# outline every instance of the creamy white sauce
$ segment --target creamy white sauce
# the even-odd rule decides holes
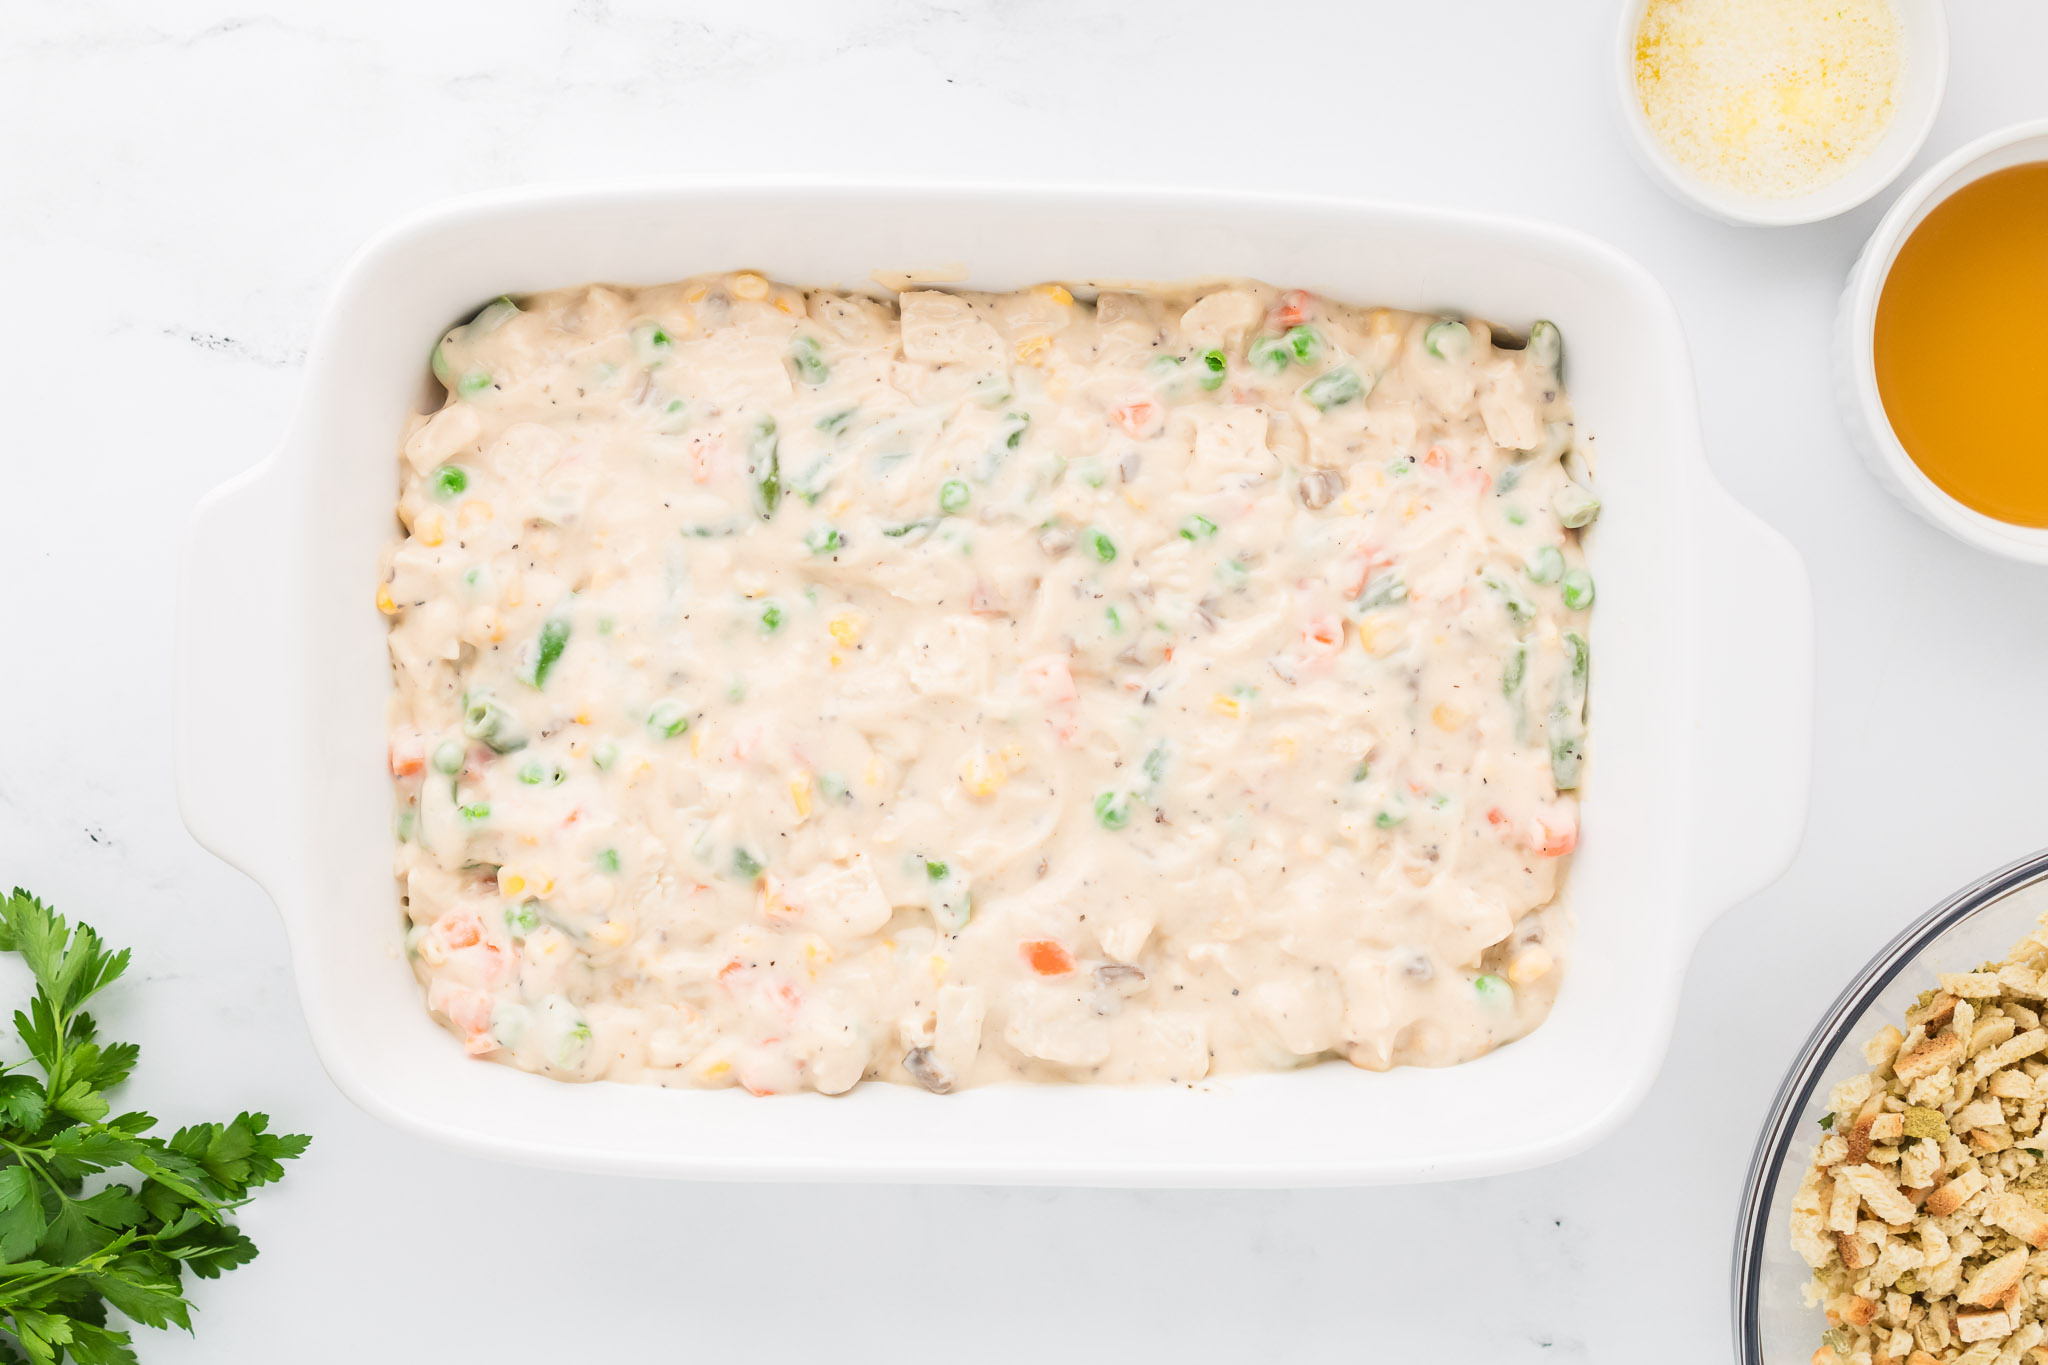
[[[1585,578],[1574,523],[1590,515],[1560,459],[1572,441],[1553,328],[1523,349],[1496,348],[1486,326],[1355,307],[1251,284],[1075,297],[1056,285],[1005,295],[916,291],[883,300],[733,275],[634,291],[593,286],[494,305],[436,348],[448,403],[405,433],[399,520],[378,603],[391,617],[398,874],[426,1004],[478,1055],[563,1078],[839,1092],[870,1076],[945,1089],[1006,1079],[1176,1082],[1339,1055],[1364,1068],[1461,1062],[1523,1034],[1548,1011],[1564,917],[1553,898],[1578,829],[1572,786],[1583,741]]]

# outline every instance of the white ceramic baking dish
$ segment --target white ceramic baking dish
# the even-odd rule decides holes
[[[261,883],[286,918],[305,1016],[324,1066],[355,1103],[402,1128],[496,1158],[583,1169],[687,1177],[1161,1185],[1325,1185],[1440,1180],[1529,1167],[1577,1152],[1617,1126],[1649,1088],[1665,1049],[1690,948],[1711,917],[1772,881],[1794,854],[1804,817],[1810,753],[1812,650],[1808,577],[1791,546],[1726,496],[1704,462],[1687,348],[1670,300],[1642,269],[1602,244],[1552,227],[1356,202],[1142,191],[749,183],[520,191],[461,201],[406,222],[370,244],[346,270],[314,338],[298,417],[271,458],[212,493],[196,510],[181,569],[175,734],[181,810],[198,841]],[[1587,544],[1599,585],[1582,842],[1569,879],[1578,932],[1554,1015],[1529,1038],[1463,1067],[1373,1074],[1339,1064],[1179,1088],[993,1087],[943,1097],[876,1083],[836,1099],[559,1083],[473,1060],[428,1017],[404,959],[390,858],[391,792],[384,768],[385,622],[372,605],[379,549],[393,533],[397,437],[406,414],[423,401],[426,351],[441,331],[492,296],[592,281],[655,282],[736,266],[812,284],[870,285],[872,271],[917,270],[996,290],[1042,281],[1246,275],[1354,300],[1469,313],[1512,326],[1551,317],[1566,337],[1568,383],[1596,453],[1605,512]]]

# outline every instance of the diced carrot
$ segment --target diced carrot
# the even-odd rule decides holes
[[[1056,655],[1044,655],[1027,661],[1020,669],[1020,675],[1028,690],[1050,706],[1075,700],[1078,694],[1067,659]]]
[[[1300,636],[1304,654],[1310,658],[1330,657],[1341,651],[1344,641],[1344,623],[1341,618],[1330,615],[1318,615],[1310,618],[1301,628]]]
[[[1273,320],[1276,327],[1283,329],[1299,325],[1307,320],[1313,296],[1305,290],[1291,290],[1282,295],[1281,301],[1274,311]]]
[[[1164,425],[1164,412],[1159,403],[1149,398],[1136,398],[1114,406],[1110,412],[1113,421],[1132,437],[1145,438],[1156,434]]]
[[[745,969],[739,959],[735,958],[720,968],[716,975],[720,983],[731,990],[731,977]]]
[[[475,916],[458,911],[451,911],[438,921],[436,928],[444,945],[454,950],[476,945],[481,939],[481,925]]]
[[[1489,473],[1482,468],[1474,467],[1460,472],[1457,479],[1460,486],[1467,488],[1482,496],[1489,490],[1492,481]]]
[[[390,770],[394,776],[408,776],[420,772],[424,765],[424,739],[416,734],[392,737],[389,753]]]
[[[1549,811],[1538,817],[1535,823],[1537,835],[1532,842],[1536,852],[1545,857],[1557,857],[1572,852],[1576,845],[1578,830],[1575,815],[1568,808]]]
[[[1037,974],[1048,976],[1054,976],[1066,974],[1074,970],[1074,960],[1067,948],[1056,940],[1043,939],[1021,941],[1020,949],[1028,964]]]
[[[1497,806],[1486,811],[1486,818],[1489,824],[1498,827],[1508,822],[1504,812]]]
[[[1447,452],[1440,446],[1432,445],[1425,454],[1421,462],[1424,466],[1432,469],[1441,470],[1447,469],[1449,461]]]

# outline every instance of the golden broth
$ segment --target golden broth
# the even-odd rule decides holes
[[[1944,492],[1974,510],[2008,524],[2048,528],[2048,161],[2002,169],[1966,185],[1936,207],[1903,243],[1880,294],[1873,335],[1877,386],[1889,421],[1909,456]]]

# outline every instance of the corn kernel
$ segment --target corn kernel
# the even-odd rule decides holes
[[[1451,732],[1461,729],[1470,719],[1469,715],[1463,708],[1447,701],[1436,706],[1431,713],[1433,723],[1441,730]]]
[[[1046,391],[1048,396],[1056,400],[1063,399],[1068,391],[1069,386],[1064,376],[1058,373],[1054,373],[1046,380]]]
[[[1022,771],[1028,764],[1028,755],[1022,746],[1014,744],[1003,746],[1000,752],[1000,757],[1005,770],[1012,774]]]
[[[630,932],[626,924],[618,920],[608,918],[590,932],[591,939],[606,947],[615,947],[623,945],[629,936]]]
[[[459,514],[460,524],[466,527],[490,520],[494,517],[494,509],[491,503],[482,500],[472,499],[462,504]]]
[[[701,1077],[708,1080],[722,1078],[733,1070],[730,1062],[721,1060],[713,1063],[703,1069],[700,1073]]]
[[[535,895],[544,897],[553,893],[557,884],[552,877],[542,872],[529,880]]]
[[[1421,505],[1416,501],[1411,499],[1405,502],[1401,513],[1403,521],[1413,521],[1421,510]]]
[[[384,614],[391,615],[396,614],[397,608],[387,585],[379,585],[376,596],[376,604],[379,611]]]
[[[434,935],[430,934],[419,939],[417,951],[420,959],[430,967],[439,967],[446,964],[447,958],[446,951]]]
[[[688,290],[685,297],[690,302],[695,303],[700,302],[708,295],[708,287],[700,284]]]
[[[1398,623],[1369,616],[1357,622],[1357,631],[1361,646],[1368,654],[1377,659],[1386,657],[1400,647],[1405,641],[1405,631]]]
[[[701,758],[707,741],[706,737],[712,726],[708,724],[693,728],[690,733],[690,747],[693,758]]]
[[[1547,973],[1554,964],[1553,956],[1541,946],[1532,945],[1519,954],[1510,966],[1507,973],[1511,984],[1519,986],[1535,981]]]
[[[1126,502],[1136,510],[1142,513],[1148,510],[1146,505],[1131,492],[1127,489],[1121,493]]]
[[[788,295],[779,295],[774,301],[776,308],[786,314],[794,315],[795,309]]]
[[[978,797],[991,797],[1010,777],[999,758],[978,750],[967,756],[961,766],[961,780],[971,795]]]
[[[882,769],[878,761],[871,758],[865,768],[864,779],[866,785],[873,786],[880,784],[883,774]]]
[[[761,275],[751,272],[742,272],[734,277],[730,285],[730,293],[737,298],[750,301],[764,299],[768,292],[768,283]]]
[[[577,724],[587,726],[591,724],[591,710],[586,706],[575,713],[574,719]]]
[[[829,633],[841,646],[852,647],[858,640],[862,632],[864,623],[858,615],[850,612],[843,612],[832,617],[828,624]]]
[[[828,663],[831,667],[837,668],[843,665],[844,661],[844,656],[836,652],[829,655]]]
[[[525,888],[526,882],[523,876],[517,873],[502,870],[499,879],[499,887],[503,895],[510,897],[519,895]]]
[[[432,547],[441,545],[445,538],[445,518],[437,511],[429,511],[415,522],[412,535],[423,545]]]
[[[1217,694],[1211,699],[1210,708],[1217,715],[1230,718],[1236,718],[1241,714],[1242,708],[1240,703],[1236,698],[1221,694]]]
[[[1048,337],[1040,335],[1023,338],[1016,344],[1015,351],[1016,359],[1022,363],[1034,365],[1042,364],[1050,351],[1051,343]]]
[[[800,820],[808,817],[812,808],[812,778],[808,772],[799,772],[789,783],[792,800]]]
[[[1272,742],[1271,749],[1274,756],[1285,762],[1290,762],[1295,758],[1299,743],[1293,735],[1281,735]]]
[[[928,957],[928,969],[935,980],[943,980],[949,970],[949,961],[944,957],[934,953]]]
[[[1042,284],[1033,287],[1030,292],[1046,298],[1062,307],[1071,306],[1074,301],[1070,291],[1058,284]]]

